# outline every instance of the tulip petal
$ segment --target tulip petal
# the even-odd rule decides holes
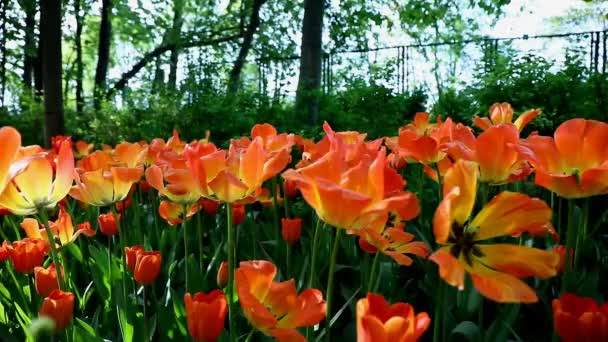
[[[537,233],[543,229],[547,229],[547,232],[551,231],[551,223],[552,216],[551,209],[546,203],[539,199],[529,197],[524,194],[505,191],[494,197],[477,215],[470,224],[471,226],[479,229],[476,235],[476,240],[483,240],[495,237],[512,235],[530,231]]]
[[[525,282],[509,274],[495,271],[490,269],[479,262],[474,262],[472,267],[467,267],[474,285],[477,290],[484,296],[494,301],[501,303],[533,303],[538,301],[536,294]]]
[[[449,252],[449,247],[442,247],[430,256],[429,259],[434,262],[439,266],[439,271],[440,277],[446,281],[449,284],[456,287],[460,290],[464,289],[465,266]]]
[[[51,195],[49,200],[53,203],[56,203],[67,195],[73,183],[74,159],[72,147],[70,141],[63,141],[59,150],[56,167],[55,178]]]
[[[450,208],[454,221],[462,226],[467,221],[473,209],[475,203],[477,187],[477,180],[479,173],[477,164],[469,161],[459,160],[445,173],[444,180],[443,193],[446,198],[453,188],[458,187],[459,191],[457,197],[453,198]]]
[[[501,124],[501,125],[489,127],[486,131],[479,135],[476,141],[475,156],[475,160],[478,164],[480,169],[480,180],[485,182],[498,183],[502,183],[507,181],[511,172],[512,167],[516,162],[518,158],[518,154],[516,150],[511,148],[509,144],[516,144],[519,139],[519,134],[515,126],[508,124]]]
[[[0,149],[0,193],[1,193],[9,180],[9,171],[11,164],[17,156],[21,143],[21,137],[18,131],[11,127],[2,127],[0,130],[0,141],[2,142],[2,146]]]
[[[45,157],[41,156],[31,161],[26,170],[15,177],[14,181],[23,196],[36,207],[46,205],[49,199],[49,195],[51,188],[53,176],[52,166]]]
[[[477,258],[485,265],[497,271],[508,273],[519,278],[534,276],[545,279],[556,275],[559,262],[559,255],[552,251],[547,251],[529,247],[510,244],[501,244],[483,245],[479,244],[478,247],[483,255],[483,257]]]
[[[249,189],[247,185],[240,181],[237,177],[224,168],[211,182],[207,183],[217,198],[228,203],[233,203],[246,197],[249,193]]]

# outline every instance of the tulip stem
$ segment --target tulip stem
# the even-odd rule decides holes
[[[568,262],[573,257],[572,253],[577,235],[575,230],[576,226],[574,221],[575,217],[576,206],[574,200],[568,200],[568,217],[566,237],[566,252],[564,268],[562,274],[562,293],[566,290],[570,290],[569,286],[571,274],[574,270],[576,266],[576,264]]]
[[[329,272],[328,277],[326,311],[326,339],[328,342],[331,341],[331,335],[330,331],[331,325],[331,308],[333,296],[334,279],[337,256],[340,245],[340,240],[343,233],[343,229],[336,229],[335,239],[330,259]]]
[[[433,341],[436,342],[442,341],[443,316],[443,312],[444,308],[442,308],[442,304],[444,301],[444,297],[446,285],[441,279],[436,291],[435,314],[433,328]]]
[[[50,227],[47,215],[44,208],[40,208],[38,211],[39,215],[40,215],[39,220],[44,224],[48,242],[49,242],[51,254],[52,259],[55,266],[58,271],[57,274],[58,285],[60,290],[66,290],[65,283],[63,278],[63,274],[58,270],[62,270],[61,264],[59,261],[54,235]]]
[[[35,285],[35,281],[33,273],[32,275],[26,275],[29,281],[30,293],[30,300],[32,304],[33,308],[33,312],[38,312],[38,307],[37,298],[35,294],[37,291]]]
[[[280,186],[283,196],[284,206],[284,210],[285,218],[290,218],[290,211],[288,197],[286,193],[285,188],[284,182],[281,182]]]
[[[576,241],[576,245],[574,251],[575,255],[574,258],[574,262],[575,268],[579,262],[580,252],[584,247],[585,240],[587,236],[588,217],[589,211],[590,201],[588,197],[583,200],[583,205],[578,226],[582,227],[582,231],[577,235]]]
[[[234,249],[234,227],[232,214],[233,210],[233,203],[226,203],[228,234],[227,240],[228,266],[229,271],[228,274],[228,290],[229,296],[228,300],[229,310],[229,329],[230,341],[235,341],[234,337],[236,336],[235,319],[236,315],[233,301],[234,295],[234,283],[235,263],[234,256],[235,258]]]
[[[202,209],[200,204],[198,204],[199,208],[199,213],[197,214],[197,218],[199,245],[199,256],[200,270],[201,274],[204,274],[204,226],[205,218],[204,213],[200,213]],[[207,279],[205,279],[206,283]]]
[[[370,275],[369,273],[369,277],[367,287],[368,292],[372,292],[373,290],[372,285],[373,287],[374,277],[375,272],[379,259],[380,253],[381,252],[377,251],[373,260]]]
[[[112,299],[112,257],[111,259],[112,252],[112,248],[111,250],[112,244],[112,238],[114,237],[108,237],[108,259],[109,279],[109,284],[110,282],[109,291],[109,300],[111,303]]]
[[[126,282],[126,271],[127,269],[125,257],[125,236],[122,229],[121,218],[117,213],[114,205],[110,206],[112,214],[117,225],[119,237],[120,252],[121,258],[121,262],[123,270],[121,273],[122,277],[122,281],[121,282],[124,302],[127,303],[127,299]]]
[[[291,249],[289,243],[286,243],[286,279],[290,279],[290,259]]]
[[[313,286],[313,282],[315,274],[316,261],[317,249],[318,242],[320,229],[321,226],[323,221],[319,218],[317,218],[317,223],[315,227],[311,253],[312,254],[310,264],[311,264],[310,268],[310,272],[308,284],[308,288],[312,288]]]
[[[146,287],[144,284],[143,289],[143,295],[142,293],[143,299],[143,310],[144,330],[144,339],[146,342],[150,341],[148,334],[149,334],[148,330],[147,313],[147,308],[146,310],[147,304]]]
[[[255,331],[255,327],[254,330],[253,328],[247,336],[245,342],[250,342]]]
[[[188,208],[185,204],[183,207],[183,219],[182,223],[183,237],[184,248],[185,258],[184,262],[185,268],[185,284],[186,292],[189,292],[189,281],[188,252],[188,248],[187,225],[187,218]]]
[[[277,241],[277,246],[281,246],[278,242],[280,241],[280,229],[279,214],[279,210],[277,196],[277,184],[276,177],[272,177],[272,190],[274,215],[275,235],[275,241]]]

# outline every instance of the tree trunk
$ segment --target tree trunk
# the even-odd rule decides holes
[[[162,88],[164,80],[164,72],[162,68],[162,60],[161,56],[157,56],[155,60],[155,70],[154,77],[152,85],[152,93],[154,94],[159,92]]]
[[[41,0],[41,37],[44,42],[42,53],[43,77],[45,122],[44,127],[44,133],[45,145],[49,146],[51,137],[63,133],[64,129],[63,104],[62,93],[62,79],[61,22],[62,18],[61,1],[51,0]]]
[[[261,7],[267,0],[254,0],[253,3],[250,16],[249,23],[244,33],[244,37],[240,49],[239,53],[231,71],[227,89],[227,93],[231,95],[237,92],[240,85],[240,76],[253,41],[255,33],[260,25],[260,19],[259,15]]]
[[[23,74],[22,78],[25,89],[29,92],[31,91],[34,70],[37,51],[36,52],[35,34],[36,22],[35,17],[37,9],[35,0],[26,0],[22,2],[22,7],[25,13],[24,41],[23,62]]]
[[[112,6],[111,0],[102,0],[101,21],[99,35],[98,58],[95,76],[94,106],[95,110],[99,110],[101,107],[101,103],[106,86],[106,81],[109,63],[111,32],[111,23],[110,14]]]
[[[302,38],[300,60],[300,70],[297,90],[296,95],[296,112],[307,116],[310,125],[316,125],[318,120],[319,112],[319,95],[321,83],[322,43],[322,32],[324,5],[324,0],[305,0],[304,7],[305,7],[302,31]]]
[[[7,52],[6,45],[6,32],[7,14],[8,0],[2,0],[0,3],[0,109],[4,104],[4,97],[6,82],[6,57]]]
[[[173,7],[174,13],[171,36],[171,40],[175,41],[180,39],[182,23],[183,23],[183,8],[184,0],[174,0]],[[177,83],[177,70],[179,55],[179,50],[176,46],[176,48],[172,49],[170,55],[170,67],[168,83],[170,91],[175,91]]]
[[[82,39],[81,41],[83,27],[83,23],[84,19],[81,15],[81,0],[74,0],[74,9],[76,21],[76,31],[75,35],[76,53],[76,90],[75,88],[76,95],[76,114],[82,114],[84,105],[83,90],[83,86],[84,70],[82,56]]]
[[[38,44],[36,54],[34,61],[34,70],[33,68],[34,76],[34,84],[35,94],[34,92],[36,102],[40,102],[43,92],[43,44],[43,30],[39,30],[38,39]]]

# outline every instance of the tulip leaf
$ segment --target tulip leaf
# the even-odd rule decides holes
[[[513,322],[515,321],[519,314],[520,308],[520,304],[505,304],[500,312],[490,327],[485,334],[486,340],[491,341],[506,341],[509,334],[513,331],[512,326]]]
[[[127,315],[127,313],[125,310],[121,309],[120,305],[117,305],[116,308],[117,311],[119,316],[121,332],[122,336],[122,341],[126,342],[130,342],[133,341],[134,329],[133,325],[129,322]],[[118,296],[116,297],[120,297],[122,296]]]
[[[89,324],[78,318],[74,318],[75,326],[81,327],[80,328],[89,335],[91,336],[95,336],[97,335],[93,327],[92,328]]]
[[[450,334],[449,341],[459,341],[478,342],[482,341],[480,330],[478,326],[474,323],[470,321],[463,321],[454,328]]]
[[[82,253],[78,247],[75,243],[71,243],[65,247],[68,251],[78,262],[82,263],[83,261],[83,257]]]

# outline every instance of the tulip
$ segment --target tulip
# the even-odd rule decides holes
[[[60,207],[59,214],[56,221],[48,221],[50,229],[56,239],[56,242],[59,249],[74,242],[79,235],[83,234],[89,237],[93,236],[97,233],[91,229],[90,224],[80,224],[75,233],[71,216],[67,212],[63,207]],[[39,224],[37,220],[30,218],[26,218],[20,225],[25,230],[26,234],[29,238],[42,239],[47,240],[47,233],[45,227]]]
[[[281,218],[281,225],[282,239],[288,243],[292,244],[296,242],[300,239],[301,233],[301,228],[302,222],[301,218],[287,219],[289,218]]]
[[[109,213],[101,214],[98,218],[98,224],[100,229],[103,234],[109,237],[114,235],[118,233],[118,225],[116,221],[115,216],[120,222],[121,214],[115,214],[111,212]]]
[[[376,253],[379,251],[395,260],[399,264],[403,266],[409,266],[414,262],[407,254],[411,254],[416,255],[422,258],[426,258],[430,251],[428,247],[424,242],[418,241],[414,241],[414,235],[404,231],[402,226],[398,227],[388,227],[383,232],[379,233],[371,229],[364,229],[356,234],[360,236],[359,243],[360,247],[365,251],[369,253]]]
[[[168,201],[162,200],[159,206],[159,215],[164,219],[172,226],[180,224],[184,222],[184,217],[189,218],[196,214],[198,212],[199,208],[197,204],[193,204],[188,207],[190,207],[187,213],[184,212],[185,207],[184,205],[175,203]]]
[[[510,104],[505,102],[506,103],[494,103],[489,110],[490,118],[485,117],[481,118],[476,116],[473,119],[474,125],[485,131],[486,130],[493,126],[501,124],[512,124],[521,132],[526,125],[538,115],[541,111],[537,109],[530,110],[522,114],[512,123],[513,110]]]
[[[402,303],[401,302],[389,305],[382,296],[372,293],[368,293],[367,297],[359,300],[356,307],[357,325],[357,342],[409,342],[417,341],[427,329],[431,320],[426,312],[415,314],[414,309],[410,304]]]
[[[227,300],[224,294],[221,290],[214,290],[207,294],[200,292],[193,295],[186,293],[184,299],[187,317],[188,329],[190,335],[196,342],[215,342],[223,330],[225,317],[227,313]]]
[[[137,254],[140,252],[145,251],[143,247],[139,245],[134,246],[130,247],[125,247],[126,264],[127,268],[130,272],[134,272],[136,264],[137,258]]]
[[[82,140],[78,140],[74,145],[75,151],[75,158],[79,159],[87,156],[90,154],[94,147],[94,145]]]
[[[151,285],[156,279],[160,273],[161,264],[162,258],[160,252],[156,251],[149,252],[145,251],[141,251],[136,254],[136,261],[134,271],[134,277],[137,283],[144,285]]]
[[[581,198],[608,193],[608,150],[605,145],[608,140],[608,124],[599,121],[576,118],[564,122],[555,130],[553,138],[544,136],[532,135],[526,139],[520,141],[517,147],[519,153],[531,163],[534,168],[536,184],[549,190],[565,198]]]
[[[228,264],[226,261],[222,261],[218,270],[216,280],[217,286],[220,288],[224,288],[228,282]]]
[[[7,251],[16,271],[20,273],[29,273],[33,272],[35,267],[41,266],[44,260],[45,256],[49,253],[50,249],[48,242],[45,240],[26,238],[9,244],[5,240],[3,246]]]
[[[11,168],[21,170],[6,187],[0,196],[0,206],[9,209],[12,213],[23,216],[37,213],[41,210],[48,208],[54,208],[68,193],[73,182],[74,160],[72,149],[68,141],[62,141],[56,161],[50,160],[48,153],[44,152],[26,156],[14,162]],[[0,178],[2,178],[2,173],[0,169]],[[56,164],[55,171],[53,165]]]
[[[57,271],[54,264],[50,264],[48,268],[40,267],[34,267],[35,286],[38,293],[41,297],[45,297],[49,296],[52,291],[59,289],[57,279]]]
[[[236,271],[236,286],[240,304],[245,316],[253,326],[267,335],[276,337],[288,334],[299,340],[304,339],[296,329],[300,327],[312,326],[318,324],[325,317],[326,304],[320,291],[315,289],[306,289],[298,295],[296,289],[294,279],[278,283],[273,281],[277,271],[275,265],[268,261],[248,261],[240,263],[240,267]]]
[[[433,221],[433,230],[436,242],[442,246],[429,258],[438,265],[441,278],[451,285],[463,290],[465,272],[470,273],[473,284],[482,295],[497,302],[517,302],[532,303],[538,300],[535,291],[519,278],[534,276],[546,279],[556,275],[559,262],[559,257],[557,253],[509,243],[480,243],[497,237],[519,235],[525,232],[534,235],[543,235],[554,231],[551,224],[552,213],[550,208],[542,200],[519,193],[505,191],[496,196],[471,218],[476,198],[479,167],[473,162],[459,160],[444,176],[443,199],[436,210]]]
[[[97,151],[81,160],[75,174],[75,180],[76,184],[70,189],[70,196],[82,202],[96,206],[108,206],[125,199],[129,193],[133,184],[139,181],[143,173],[143,164],[137,164],[137,156],[128,156],[132,159],[121,160],[118,156],[102,151]]]
[[[565,342],[583,342],[608,341],[608,303],[604,303],[601,307],[591,298],[578,297],[575,294],[563,293],[560,299],[554,299],[552,303],[554,325],[558,336]]]
[[[75,297],[72,293],[59,290],[54,290],[45,298],[39,313],[40,317],[47,317],[53,320],[55,324],[55,331],[61,331],[69,324],[72,319],[73,315],[74,303]]]
[[[199,199],[199,204],[203,209],[206,215],[212,216],[216,214],[219,210],[220,204],[218,201],[204,198]]]
[[[243,223],[245,220],[246,214],[246,210],[245,205],[234,205],[233,207],[232,216],[233,220],[233,224],[236,225]]]
[[[298,192],[297,186],[297,182],[293,180],[285,180],[284,183],[285,196],[288,198],[293,199],[297,196]]]
[[[5,187],[14,175],[11,175],[9,171],[12,163],[17,156],[21,145],[21,137],[17,130],[11,127],[2,127],[0,130],[0,140],[2,143],[0,146],[0,193],[2,193]]]

